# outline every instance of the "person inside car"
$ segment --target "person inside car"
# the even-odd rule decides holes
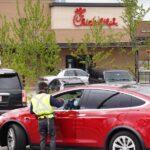
[[[77,97],[70,100],[69,99],[66,105],[65,105],[64,109],[70,109],[68,110],[75,109],[79,109],[80,108],[79,103],[80,99],[82,94],[80,93],[81,94],[77,95]]]

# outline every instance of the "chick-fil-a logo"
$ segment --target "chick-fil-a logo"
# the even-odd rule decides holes
[[[101,25],[105,25],[110,27],[113,26],[118,26],[118,24],[116,20],[116,18],[110,18],[112,19],[108,18],[102,18],[104,17],[98,18],[94,17],[91,19],[86,19],[84,15],[86,11],[86,9],[81,7],[75,9],[75,13],[73,19],[73,24],[78,27],[79,26],[88,26]]]

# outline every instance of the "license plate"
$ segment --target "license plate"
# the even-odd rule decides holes
[[[0,96],[0,102],[2,102],[2,96]]]

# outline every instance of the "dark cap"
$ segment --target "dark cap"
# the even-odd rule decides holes
[[[41,82],[40,84],[39,82],[39,86],[38,93],[47,93],[47,90],[48,86],[45,82]]]

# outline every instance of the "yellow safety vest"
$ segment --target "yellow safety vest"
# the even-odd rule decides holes
[[[33,108],[33,112],[39,117],[37,118],[42,118],[47,117],[45,118],[50,118],[54,117],[54,112],[53,108],[50,104],[50,96],[49,94],[41,93],[43,94],[38,94],[34,96],[31,100],[31,101]]]

